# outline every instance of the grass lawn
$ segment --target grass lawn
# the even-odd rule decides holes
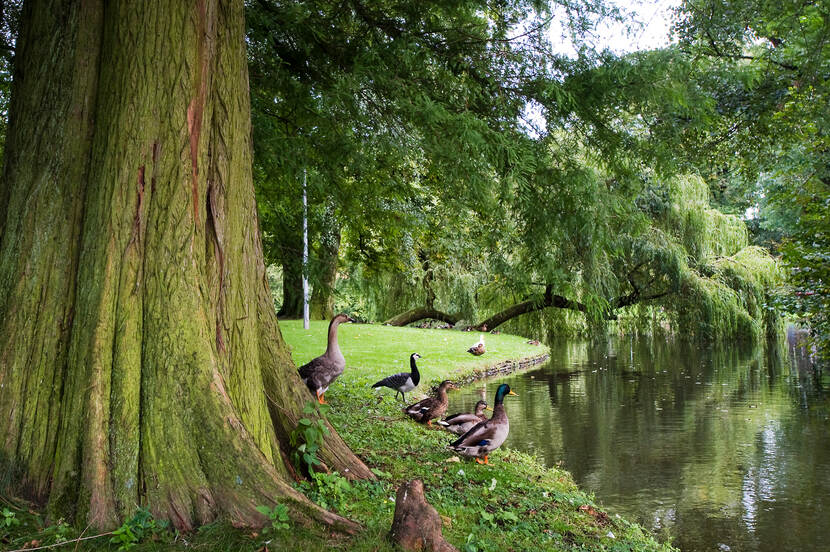
[[[336,401],[337,391],[344,385],[352,387],[370,385],[388,375],[409,370],[409,355],[416,352],[423,357],[417,362],[422,378],[421,384],[412,393],[413,398],[428,392],[430,385],[439,383],[442,379],[456,379],[507,360],[518,360],[546,353],[547,347],[527,344],[527,338],[512,335],[424,329],[363,324],[342,324],[339,329],[339,344],[347,362],[346,371],[332,386],[325,399]],[[326,348],[328,322],[312,320],[309,330],[303,330],[301,321],[289,320],[279,323],[283,336],[291,348],[293,361],[299,366],[321,354]],[[484,335],[487,353],[478,357],[468,354],[466,350],[476,344],[480,335]]]
[[[469,459],[459,458],[445,447],[455,437],[441,429],[431,429],[411,421],[404,415],[392,389],[371,389],[371,384],[385,376],[409,369],[408,356],[414,351],[424,356],[418,363],[423,378],[419,387],[407,395],[407,403],[415,402],[441,379],[461,380],[502,362],[545,354],[545,347],[527,344],[523,337],[486,334],[487,353],[475,358],[465,351],[477,341],[479,334],[447,330],[428,330],[370,325],[342,324],[339,341],[348,366],[325,396],[330,405],[327,417],[349,445],[378,476],[378,480],[349,482],[338,474],[318,474],[314,481],[296,485],[318,503],[362,524],[365,529],[353,538],[277,523],[270,531],[242,531],[217,522],[189,535],[174,535],[164,530],[130,548],[134,550],[234,550],[250,552],[266,550],[347,550],[351,552],[396,550],[386,539],[394,511],[394,494],[399,483],[417,477],[424,481],[427,499],[444,518],[444,537],[464,552],[542,550],[670,551],[672,547],[659,543],[642,528],[601,509],[590,496],[578,489],[567,471],[544,467],[534,456],[502,448],[490,455],[490,465],[479,465]],[[24,547],[32,538],[41,546],[79,536],[77,529],[43,522],[43,517],[14,507],[8,511],[22,523],[5,530],[0,522],[0,551]],[[297,366],[324,352],[327,322],[312,322],[310,330],[304,330],[300,321],[282,321],[280,326]],[[109,544],[109,536],[72,546],[72,550],[117,550],[119,544]],[[312,399],[305,388],[297,390]]]

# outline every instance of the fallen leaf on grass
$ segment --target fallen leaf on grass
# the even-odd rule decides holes
[[[593,517],[600,526],[606,526],[612,522],[606,512],[598,511],[588,504],[584,504],[579,507],[579,510],[587,513]]]

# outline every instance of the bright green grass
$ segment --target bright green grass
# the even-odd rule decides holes
[[[591,497],[578,489],[567,471],[545,467],[533,456],[502,448],[490,455],[490,465],[482,466],[468,459],[459,459],[445,446],[456,437],[440,429],[430,429],[408,419],[401,411],[402,403],[395,400],[392,389],[371,389],[370,385],[388,374],[409,370],[408,357],[414,351],[424,356],[418,364],[423,375],[422,384],[407,396],[407,403],[414,402],[441,379],[459,379],[497,363],[544,354],[546,348],[527,344],[524,337],[486,334],[487,354],[477,358],[465,352],[479,339],[477,333],[348,324],[341,326],[339,342],[347,362],[346,372],[332,384],[325,397],[331,406],[328,418],[348,444],[377,475],[377,480],[348,482],[337,474],[322,475],[316,484],[307,482],[298,486],[314,501],[360,523],[365,529],[354,537],[335,536],[324,531],[296,526],[272,534],[234,529],[218,522],[192,534],[172,536],[166,532],[131,549],[138,551],[231,550],[249,552],[267,550],[340,550],[352,552],[381,552],[397,550],[386,539],[394,511],[394,496],[399,483],[417,477],[424,481],[428,500],[444,518],[444,536],[463,552],[499,550],[547,550],[670,551],[670,546],[658,543],[638,526],[610,514],[606,518]],[[303,330],[300,321],[284,321],[279,324],[298,366],[325,351],[327,322],[313,322],[310,331]],[[17,508],[22,524],[4,536],[0,527],[0,550],[19,548],[34,537],[43,545],[55,543],[55,526],[47,527],[41,517]],[[104,538],[80,545],[77,550],[116,550]],[[61,538],[73,538],[80,532],[67,527]],[[312,397],[303,386],[297,392]]]
[[[517,360],[546,353],[548,348],[528,344],[526,338],[511,335],[423,329],[362,324],[342,324],[339,329],[338,341],[347,364],[346,371],[331,387],[325,398],[333,397],[341,385],[369,385],[389,375],[409,370],[409,356],[416,352],[424,357],[417,362],[423,380],[412,396],[425,393],[430,385],[445,379],[453,379],[507,360]],[[291,348],[293,361],[299,366],[321,354],[326,348],[328,321],[311,321],[309,330],[303,330],[301,321],[290,320],[279,323],[283,336]],[[487,352],[477,358],[466,351],[477,343],[480,335],[484,335]]]

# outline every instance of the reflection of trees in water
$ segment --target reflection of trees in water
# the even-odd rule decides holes
[[[790,326],[787,330],[786,344],[789,362],[792,367],[793,375],[798,378],[798,386],[793,387],[793,391],[797,395],[798,401],[802,408],[809,409],[814,402],[813,397],[823,399],[824,407],[819,409],[819,414],[828,415],[827,401],[830,396],[830,378],[822,368],[821,364],[817,362],[815,348],[809,344],[809,335],[807,330]],[[781,350],[775,352],[781,355]]]
[[[652,527],[669,526],[681,548],[705,548],[726,541],[736,549],[758,549],[775,542],[786,548],[791,537],[809,540],[818,529],[802,527],[810,519],[798,504],[807,504],[827,519],[826,497],[830,497],[830,437],[827,433],[827,383],[816,370],[805,370],[790,361],[785,348],[700,347],[651,341],[617,340],[600,347],[579,343],[554,344],[550,363],[539,370],[509,378],[509,384],[524,396],[510,406],[511,434],[509,446],[537,450],[551,465],[562,459],[575,478],[614,511],[638,517]]]

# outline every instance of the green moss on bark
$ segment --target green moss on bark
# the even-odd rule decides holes
[[[20,494],[48,505],[52,515],[101,528],[113,528],[142,504],[183,530],[221,517],[239,525],[256,525],[265,521],[255,506],[287,500],[297,519],[320,521],[351,532],[356,526],[311,504],[287,484],[283,447],[307,397],[281,338],[267,288],[251,178],[250,110],[248,98],[242,2],[201,0],[191,5],[163,1],[105,3],[100,0],[32,1],[27,4],[19,46],[24,77],[16,81],[5,171],[0,196],[0,428],[1,492]],[[327,460],[333,468],[372,475],[335,434],[327,443]]]

